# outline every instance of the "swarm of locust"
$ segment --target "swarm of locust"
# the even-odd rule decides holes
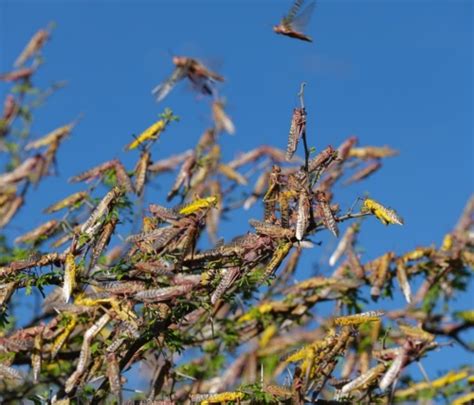
[[[408,366],[442,345],[436,338],[443,335],[467,347],[460,333],[473,325],[472,311],[462,311],[450,317],[440,313],[437,299],[449,301],[467,279],[466,267],[473,264],[472,218],[474,199],[469,203],[457,226],[444,238],[441,247],[421,247],[401,255],[391,251],[371,260],[364,260],[357,245],[364,217],[373,216],[386,225],[404,223],[396,211],[369,197],[362,199],[360,211],[342,210],[333,188],[351,172],[348,183],[360,181],[379,170],[382,160],[397,153],[388,147],[358,147],[356,137],[350,137],[336,148],[329,146],[310,154],[307,136],[307,112],[300,92],[301,105],[293,111],[286,151],[265,145],[223,161],[220,143],[222,132],[234,133],[234,125],[218,100],[212,106],[213,126],[203,132],[194,148],[166,158],[153,149],[178,118],[168,109],[125,147],[127,153],[138,153],[135,166],[127,169],[119,158],[103,162],[69,180],[75,183],[85,183],[84,188],[45,208],[50,218],[15,240],[28,253],[0,264],[0,308],[4,314],[17,290],[36,287],[44,294],[41,307],[30,324],[0,335],[0,396],[4,402],[33,395],[37,399],[61,404],[83,399],[93,403],[122,402],[124,389],[136,381],[125,379],[125,372],[138,367],[149,384],[146,393],[136,393],[138,398],[163,403],[212,403],[256,401],[302,404],[309,401],[336,400],[342,403],[411,400],[426,388],[420,383],[398,389]],[[4,224],[8,222],[26,197],[17,191],[47,174],[61,141],[72,131],[72,123],[25,145],[25,159],[0,177],[0,207]],[[318,252],[313,236],[327,230],[337,246],[328,261],[333,273],[313,275],[299,281],[298,264],[306,249]],[[219,238],[219,224],[235,210],[248,210],[260,205],[262,214],[249,219],[249,231],[226,242]],[[392,311],[362,311],[365,286],[373,303],[391,294],[395,284],[409,305]],[[160,201],[149,200],[150,185],[173,174],[170,190]],[[437,382],[440,389],[468,379],[469,370],[461,370]],[[183,70],[191,81],[203,69],[197,62],[187,60]],[[8,97],[3,118],[11,124],[16,101]],[[45,39],[39,36],[19,61],[37,52]],[[322,319],[318,304],[333,302],[332,315]],[[398,327],[389,329],[385,322],[396,319]],[[302,159],[295,156],[301,143],[305,152]],[[43,395],[46,386],[52,389],[51,399]],[[355,220],[341,232],[344,221]],[[422,277],[421,285],[411,280]],[[211,242],[205,244],[204,231]]]

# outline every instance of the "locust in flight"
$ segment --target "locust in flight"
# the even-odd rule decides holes
[[[170,77],[153,89],[152,93],[158,102],[162,101],[176,85],[180,81],[185,78],[188,78],[194,87],[201,93],[207,95],[213,95],[215,92],[213,85],[216,81],[223,82],[224,78],[220,75],[210,70],[203,64],[197,60],[192,58],[180,56],[173,57],[173,62],[176,67]]]
[[[279,24],[274,26],[273,29],[275,33],[308,42],[312,42],[312,38],[302,32],[304,28],[308,23],[314,9],[316,3],[314,1],[301,11],[300,9],[304,2],[304,0],[296,0],[293,5],[288,14],[283,18]]]

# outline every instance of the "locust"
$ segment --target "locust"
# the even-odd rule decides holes
[[[325,226],[335,237],[338,237],[339,233],[338,227],[327,198],[326,194],[319,190],[316,194],[316,198],[318,202],[317,209],[318,214],[322,219]]]
[[[235,169],[248,164],[256,161],[263,156],[267,156],[275,163],[286,162],[285,152],[280,149],[265,145],[254,149],[248,152],[241,154],[235,159],[227,164],[234,169]],[[296,159],[292,159],[293,162]]]
[[[262,222],[257,220],[251,219],[249,222],[251,226],[255,228],[256,232],[259,234],[266,235],[275,238],[283,238],[290,239],[294,237],[294,231],[291,229],[284,228],[277,225],[271,224],[266,222]]]
[[[183,284],[185,285],[180,285],[160,288],[141,291],[134,294],[134,299],[142,302],[160,302],[169,300],[186,294],[192,290],[192,285],[188,284]]]
[[[0,228],[1,228],[8,224],[23,204],[25,199],[21,196],[17,196],[13,195],[8,198],[7,202],[2,203],[0,207]]]
[[[359,325],[363,323],[370,322],[379,321],[382,316],[384,315],[384,311],[370,311],[366,312],[337,318],[333,321],[335,325]]]
[[[173,170],[177,166],[184,161],[191,155],[194,153],[192,149],[176,155],[173,155],[166,159],[160,160],[155,162],[148,167],[148,171],[155,174]]]
[[[399,153],[395,150],[387,146],[380,147],[372,146],[367,146],[365,147],[351,148],[348,154],[349,157],[354,157],[365,160],[372,159],[376,159],[395,156]]]
[[[269,176],[268,184],[268,188],[263,198],[265,212],[264,216],[265,220],[269,220],[271,221],[274,215],[276,204],[280,196],[280,185],[282,184],[281,173],[281,169],[278,165],[274,165],[271,172]],[[282,227],[288,227],[287,223],[282,221]]]
[[[342,163],[349,157],[351,152],[354,148],[358,141],[358,138],[355,136],[351,136],[345,140],[337,149],[339,162]]]
[[[28,81],[35,72],[36,68],[37,67],[29,67],[27,68],[21,68],[17,70],[1,74],[0,75],[0,81],[9,82],[15,82],[21,80]]]
[[[50,37],[50,33],[48,29],[41,29],[35,33],[21,53],[16,60],[14,64],[17,68],[25,64],[25,62],[33,56],[39,53],[41,49]]]
[[[187,188],[189,187],[193,170],[196,164],[196,157],[194,153],[188,156],[184,161],[176,178],[175,182],[167,196],[167,200],[169,201],[178,193],[180,189],[183,185]]]
[[[358,232],[360,227],[359,224],[355,223],[347,228],[346,232],[344,234],[341,238],[335,250],[329,259],[329,265],[333,267],[343,254],[353,245],[355,237]]]
[[[291,160],[293,156],[296,151],[297,147],[299,141],[306,131],[306,111],[304,107],[300,108],[296,108],[294,109],[289,132],[287,148],[286,155],[286,160]]]
[[[382,287],[385,283],[389,272],[390,265],[394,257],[395,256],[393,252],[389,252],[374,261],[371,266],[373,269],[372,273],[371,280],[372,287],[370,293],[372,298],[376,299],[380,296]]]
[[[310,3],[304,10],[300,12],[300,9],[304,2],[304,0],[295,0],[294,4],[286,16],[281,21],[279,24],[274,26],[273,29],[275,33],[308,42],[312,42],[312,38],[302,32],[306,24],[308,23],[315,6],[315,2]]]
[[[176,210],[167,208],[156,204],[150,204],[149,206],[149,210],[158,220],[167,222],[172,223],[176,221],[182,217],[181,214],[177,213]]]
[[[380,390],[384,391],[390,386],[391,386],[399,375],[402,369],[405,365],[407,363],[408,357],[406,349],[402,347],[397,349],[397,354],[394,360],[379,382],[379,386]]]
[[[81,227],[81,233],[85,234],[89,236],[93,235],[100,226],[100,219],[109,212],[114,203],[124,192],[118,187],[114,187],[111,191],[108,192],[93,211],[88,219],[83,224]]]
[[[321,176],[326,169],[337,159],[338,155],[338,151],[333,149],[332,146],[328,146],[327,148],[322,151],[308,163],[308,171],[310,175],[310,183],[311,187],[318,182]]]
[[[403,225],[404,223],[403,219],[397,214],[395,210],[386,207],[374,200],[367,197],[363,202],[363,209],[370,212],[375,216],[385,225],[392,224]]]
[[[6,173],[0,175],[0,189],[13,185],[26,179],[27,180],[31,179],[32,176],[41,166],[44,161],[44,157],[39,154],[33,156],[26,159],[18,166],[10,172]]]
[[[54,130],[35,141],[30,142],[25,146],[25,150],[29,150],[36,149],[46,146],[50,146],[59,143],[63,139],[69,135],[77,123],[77,120],[71,123],[63,126]]]
[[[90,361],[91,353],[91,347],[92,341],[95,337],[106,324],[110,321],[110,317],[108,314],[104,314],[85,332],[80,354],[77,366],[75,371],[70,375],[65,384],[65,392],[68,393],[72,391],[75,387],[79,379],[84,373]]]
[[[49,253],[44,255],[35,255],[27,259],[11,262],[8,266],[0,267],[0,276],[4,276],[9,274],[36,267],[41,267],[53,264],[57,265],[65,261],[65,254],[53,253]]]
[[[376,384],[377,379],[385,372],[387,366],[383,364],[379,364],[353,380],[342,387],[339,394],[346,394],[350,392],[360,388],[365,387],[371,384]]]
[[[224,270],[224,275],[211,296],[211,304],[215,304],[220,297],[228,290],[239,276],[240,274],[240,269],[237,267],[232,267]]]
[[[16,238],[15,243],[35,244],[43,240],[48,237],[55,232],[58,228],[59,224],[57,220],[51,220],[39,226],[33,230],[23,235]]]
[[[91,257],[90,261],[89,268],[93,268],[106,248],[110,241],[113,233],[118,222],[118,218],[116,216],[112,216],[112,217],[104,226],[100,235],[99,236],[92,249]]]
[[[48,207],[43,211],[46,213],[52,213],[56,212],[65,208],[74,209],[79,207],[83,201],[89,198],[88,192],[81,191],[76,193],[72,194],[56,203]]]
[[[77,315],[71,314],[67,324],[60,334],[56,336],[56,337],[50,348],[50,354],[52,359],[54,359],[61,349],[69,337],[72,332],[75,328],[77,324]]]
[[[159,137],[159,135],[163,132],[166,127],[166,122],[163,118],[154,123],[145,130],[139,135],[129,144],[125,148],[125,150],[131,150],[135,149],[144,143],[148,141],[156,141]]]
[[[144,151],[141,155],[139,160],[136,165],[134,172],[135,172],[135,182],[134,186],[135,192],[138,196],[142,195],[147,178],[147,173],[151,160],[151,155],[149,151]]]
[[[307,193],[303,191],[299,195],[297,212],[296,231],[295,235],[297,240],[301,241],[305,235],[305,234],[310,222],[310,212],[311,206],[310,199]]]
[[[274,274],[274,273],[291,250],[293,244],[289,242],[281,243],[274,252],[272,257],[271,257],[270,261],[266,267],[264,274],[263,279],[266,279]]]
[[[199,198],[183,206],[178,209],[178,213],[182,215],[189,215],[203,209],[208,209],[215,206],[218,201],[217,197],[213,196],[203,198]]]
[[[162,101],[180,80],[187,78],[200,93],[207,95],[214,95],[214,90],[213,85],[216,81],[223,82],[224,78],[220,75],[210,70],[198,60],[188,57],[180,56],[176,56],[171,60],[176,67],[171,76],[152,90],[152,93],[156,100],[158,102]]]
[[[73,177],[68,180],[71,182],[83,182],[81,181],[89,182],[97,178],[100,178],[104,176],[111,170],[115,175],[118,185],[122,186],[127,192],[133,191],[133,185],[122,163],[119,160],[115,159],[103,163],[93,168]]]
[[[235,127],[232,121],[229,117],[224,110],[224,102],[219,100],[215,100],[212,105],[212,112],[216,131],[219,132],[224,131],[231,135],[235,134]]]
[[[347,185],[367,178],[371,175],[377,171],[382,167],[382,163],[380,161],[376,160],[371,162],[370,162],[364,167],[357,172],[352,175],[345,183]]]
[[[256,181],[252,192],[243,203],[243,208],[246,210],[250,209],[250,207],[256,203],[259,197],[262,197],[265,189],[265,187],[268,182],[269,177],[269,173],[265,171],[260,175]]]
[[[405,265],[402,260],[397,260],[397,271],[396,275],[398,282],[399,285],[408,304],[412,303],[412,293],[410,284],[408,278],[407,272],[405,266]]]
[[[19,111],[19,105],[13,95],[10,94],[5,98],[2,117],[0,121],[2,127],[2,131],[7,131],[7,128],[17,115]]]

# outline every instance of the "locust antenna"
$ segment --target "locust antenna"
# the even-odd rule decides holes
[[[306,82],[302,82],[300,87],[300,91],[299,91],[298,95],[300,99],[300,105],[303,110],[304,108],[304,87],[306,86]]]

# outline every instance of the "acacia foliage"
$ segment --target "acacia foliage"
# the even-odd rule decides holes
[[[449,344],[461,345],[468,352],[473,348],[461,335],[474,325],[473,310],[453,311],[452,301],[471,282],[473,261],[472,220],[474,200],[469,201],[457,224],[438,246],[418,247],[409,252],[388,252],[368,262],[361,257],[357,240],[367,217],[373,217],[385,225],[403,226],[403,219],[393,210],[368,197],[346,212],[340,210],[334,187],[346,179],[346,183],[361,181],[381,168],[382,160],[397,153],[387,146],[357,146],[357,138],[350,137],[336,149],[329,145],[317,153],[307,148],[306,110],[301,86],[301,105],[293,110],[286,152],[267,144],[224,162],[220,145],[235,127],[218,99],[213,104],[214,125],[199,138],[194,148],[166,158],[154,149],[156,141],[169,142],[179,118],[169,110],[126,146],[127,153],[137,153],[137,165],[127,170],[119,159],[107,160],[69,180],[84,183],[84,189],[45,209],[45,218],[33,218],[33,230],[11,242],[3,236],[0,257],[0,397],[3,403],[23,403],[27,398],[38,403],[121,403],[124,397],[156,403],[296,403],[403,402],[426,398],[456,398],[455,403],[466,403],[471,399],[472,371],[467,365],[431,381],[415,381],[409,372],[411,363],[422,364],[422,359]],[[0,123],[2,156],[6,169],[0,176],[0,225],[8,230],[27,198],[34,198],[33,186],[54,172],[59,146],[74,129],[75,120],[35,140],[30,131],[34,111],[59,85],[41,91],[34,84],[35,73],[42,65],[41,51],[51,33],[43,29],[29,44],[12,72],[0,76],[3,81],[11,84]],[[339,241],[325,271],[313,277],[298,266],[302,254],[317,258],[321,248],[311,240],[317,233],[330,231]],[[250,218],[251,231],[227,241],[219,240],[219,219],[246,216],[246,210],[256,203],[263,207],[262,218]],[[33,291],[41,293],[41,311],[23,327],[17,326],[25,315],[15,307],[15,292],[25,292],[28,301]],[[171,171],[176,178],[165,199],[148,202],[147,190],[156,179]],[[382,307],[399,288],[407,302],[395,311],[363,310],[367,307]],[[214,246],[202,248],[202,234],[207,233]],[[331,309],[320,316],[321,303],[329,303]],[[338,230],[344,222],[350,223],[342,233]]]

